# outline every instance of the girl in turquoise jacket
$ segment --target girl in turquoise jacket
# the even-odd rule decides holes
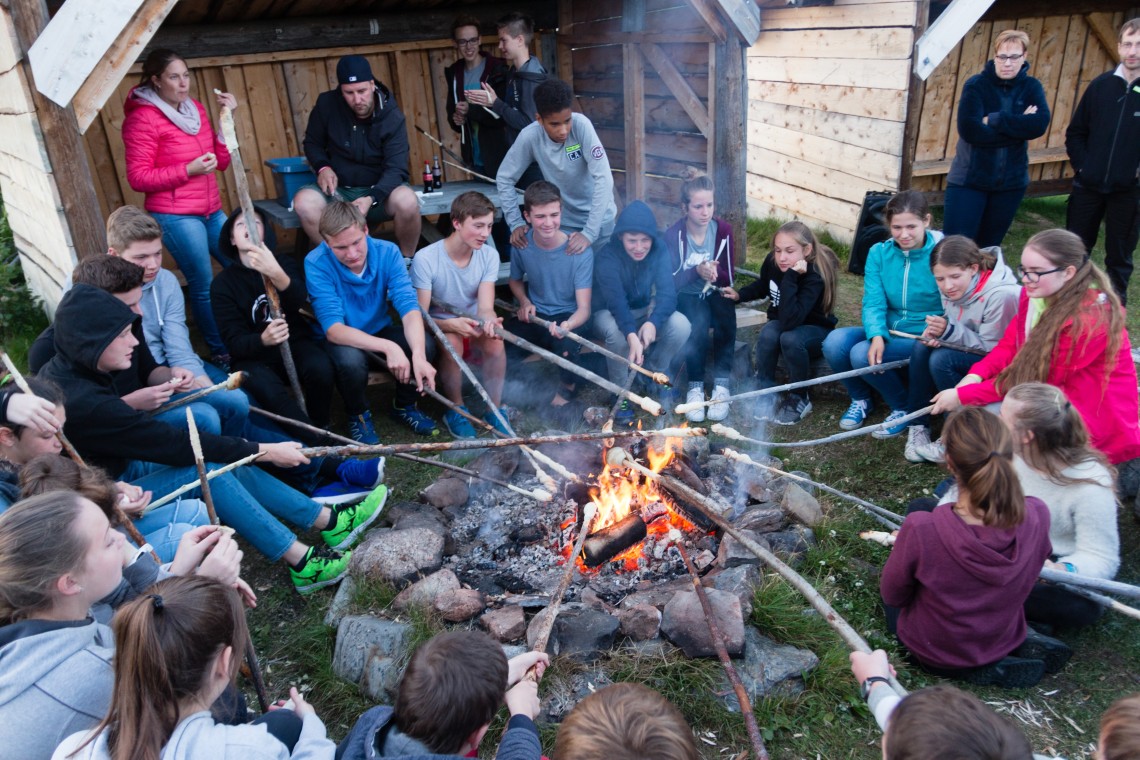
[[[892,238],[871,248],[866,262],[861,326],[836,329],[823,342],[823,353],[835,373],[909,358],[915,341],[891,335],[890,330],[920,335],[926,326],[926,316],[942,314],[941,296],[929,267],[929,255],[943,234],[929,229],[931,218],[925,196],[919,191],[904,191],[893,197],[884,208],[884,216]],[[839,422],[842,429],[851,430],[861,426],[872,407],[872,388],[880,393],[892,410],[885,422],[892,422],[906,415],[908,397],[905,368],[851,378],[843,381],[853,401]],[[907,424],[901,423],[876,431],[872,435],[879,438],[893,437],[904,431]]]

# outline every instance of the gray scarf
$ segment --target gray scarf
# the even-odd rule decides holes
[[[172,123],[188,135],[197,135],[201,128],[201,118],[200,113],[193,99],[189,98],[182,102],[177,109],[164,100],[148,85],[136,87],[133,92],[133,96],[156,107],[169,118]]]

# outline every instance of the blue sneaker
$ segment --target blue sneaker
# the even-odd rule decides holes
[[[894,437],[899,435],[907,430],[908,424],[905,422],[898,424],[891,424],[900,419],[907,416],[907,412],[900,410],[891,412],[882,423],[888,427],[879,428],[871,432],[871,436],[878,439],[884,439]]]
[[[453,410],[448,410],[444,415],[444,423],[452,437],[458,439],[472,439],[476,437],[476,432],[473,426],[469,420],[458,412]],[[465,405],[460,407],[464,411],[468,411]]]
[[[378,445],[380,441],[376,433],[371,412],[367,410],[361,414],[351,418],[349,421],[349,427],[350,437],[354,440],[364,445]]]
[[[635,414],[628,400],[623,399],[614,415],[614,427],[621,426],[627,427],[632,425],[635,418]]]
[[[380,485],[383,481],[385,469],[385,457],[379,457],[372,459],[348,459],[337,466],[337,474],[339,478],[347,483],[363,487],[371,490]]]
[[[501,434],[507,436],[513,435],[500,421],[493,411],[489,410],[483,416],[484,421],[491,425]],[[509,421],[509,416],[507,406],[500,406],[499,411],[504,419]]]
[[[868,400],[852,400],[850,405],[842,417],[839,423],[840,428],[844,430],[853,430],[862,426],[871,407],[871,402]]]
[[[413,403],[402,407],[396,406],[394,402],[389,414],[390,418],[403,424],[417,434],[432,437],[440,436],[440,430],[434,421],[418,409],[417,405]]]
[[[313,501],[326,506],[331,506],[354,503],[362,500],[370,493],[371,489],[347,482],[342,479],[338,480],[317,488],[312,493],[310,497]]]

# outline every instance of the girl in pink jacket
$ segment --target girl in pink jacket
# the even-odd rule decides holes
[[[215,171],[224,171],[230,164],[229,150],[211,125],[204,105],[190,97],[191,76],[184,61],[170,49],[156,49],[147,56],[140,82],[127,97],[122,135],[125,147],[128,182],[133,189],[146,194],[145,207],[163,228],[163,241],[187,280],[190,308],[217,364],[228,365],[228,354],[221,339],[210,306],[209,293],[212,276],[211,255],[225,265],[217,250],[218,236],[227,217],[223,211]],[[217,95],[218,106],[236,108],[236,99],[229,92]]]

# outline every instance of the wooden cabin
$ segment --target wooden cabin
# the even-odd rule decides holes
[[[273,177],[264,159],[298,156],[309,112],[318,94],[334,86],[336,59],[349,52],[368,56],[376,77],[391,89],[407,118],[412,174],[440,150],[415,129],[432,132],[458,153],[457,136],[447,127],[442,69],[457,57],[449,31],[453,17],[464,12],[481,19],[488,52],[496,46],[495,19],[520,8],[537,19],[534,52],[552,74],[573,83],[579,109],[593,120],[609,155],[619,205],[639,197],[651,203],[663,228],[679,215],[678,188],[685,168],[708,171],[718,186],[719,211],[742,230],[745,216],[744,181],[745,52],[759,30],[759,14],[749,0],[545,0],[525,4],[452,0],[255,0],[248,2],[210,0],[10,0],[0,6],[0,187],[27,281],[52,310],[78,257],[106,251],[103,221],[114,208],[143,200],[126,182],[121,131],[125,96],[138,77],[138,62],[154,47],[170,47],[182,53],[195,78],[192,93],[217,118],[214,87],[237,95],[238,137],[253,199],[274,197]],[[222,182],[223,207],[237,206],[232,172]]]
[[[963,83],[991,58],[993,41],[1003,29],[1018,28],[1030,35],[1030,73],[1043,83],[1052,111],[1050,130],[1030,145],[1032,194],[1054,194],[1068,191],[1072,175],[1064,148],[1064,133],[1076,104],[1092,78],[1118,65],[1117,31],[1124,20],[1140,15],[1134,0],[958,0],[938,6],[928,0],[835,0],[834,5],[762,10],[760,37],[747,53],[749,103],[747,192],[749,216],[796,217],[850,240],[867,190],[922,189],[938,204],[957,142],[957,105]]]

